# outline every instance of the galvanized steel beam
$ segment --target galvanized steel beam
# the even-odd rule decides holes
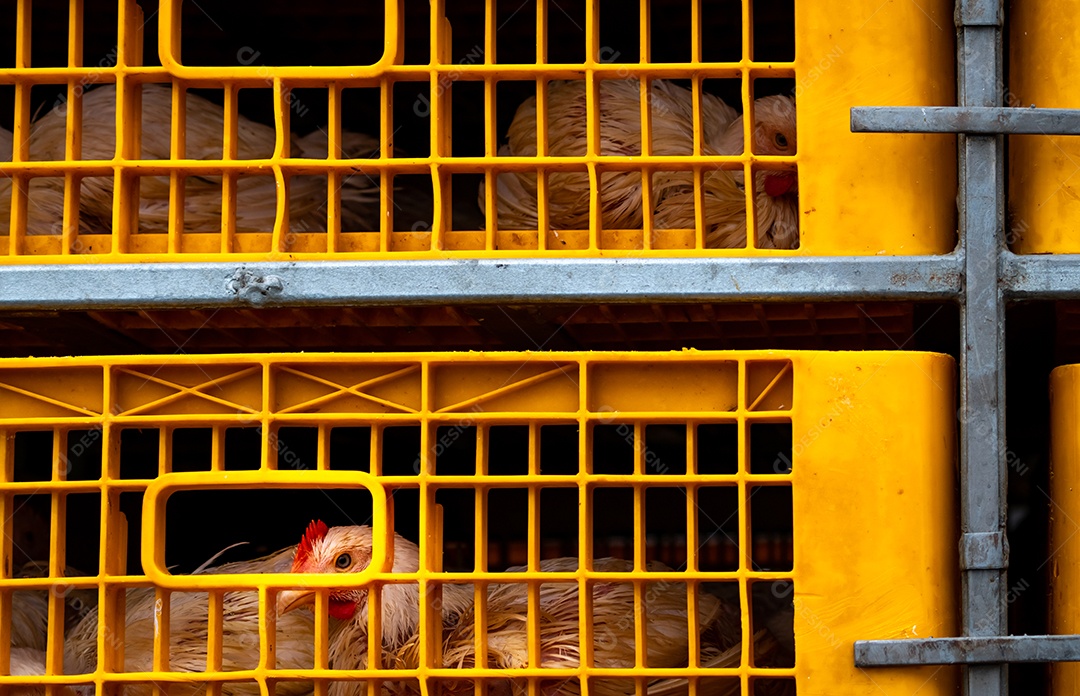
[[[851,109],[851,132],[936,133],[999,134],[1080,135],[1080,109],[1039,109],[1033,108],[997,107],[855,107]]]
[[[0,267],[0,310],[169,308],[346,306],[523,303],[581,303],[863,300],[956,300],[962,288],[962,262],[956,255],[898,257],[650,259],[532,259],[265,263],[237,264],[199,263],[26,266]]]
[[[93,309],[148,307],[300,306],[309,300],[325,306],[351,304],[363,300],[365,304],[438,304],[449,300],[469,304],[513,300],[531,303],[581,301],[628,302],[662,295],[664,301],[702,300],[783,301],[873,299],[920,300],[953,300],[960,296],[964,263],[958,255],[902,257],[854,257],[681,260],[524,260],[377,262],[342,262],[219,264],[131,264],[0,267],[0,309],[76,309],[84,301]],[[1080,255],[1017,255],[1005,250],[1000,257],[1000,287],[1011,300],[1080,299]],[[522,294],[510,278],[527,274],[530,288],[545,286],[556,298]],[[658,295],[647,297],[633,283],[647,283]]]
[[[1080,299],[1080,255],[1017,255],[1005,250],[1001,258],[1002,286],[1010,299],[1024,300]]]
[[[1006,576],[1008,543],[1005,536],[1007,471],[1005,465],[1004,300],[1004,179],[1003,132],[1079,132],[1076,112],[1002,109],[1000,105],[1003,82],[1002,35],[1003,8],[1001,0],[958,0],[955,18],[957,30],[958,108],[852,109],[852,130],[903,132],[959,132],[959,212],[960,254],[963,261],[964,288],[961,300],[961,408],[960,439],[962,632],[969,642],[879,641],[861,642],[855,658],[868,665],[948,663],[965,663],[963,693],[969,696],[1001,696],[1008,692],[1007,654],[990,649],[977,653],[980,659],[964,659],[962,647],[1014,645],[1007,639]],[[890,654],[901,661],[885,661]]]
[[[513,300],[534,303],[574,301],[630,302],[639,300],[674,301],[709,300],[786,301],[874,299],[917,300],[955,300],[960,296],[965,263],[961,255],[877,257],[666,259],[539,259],[278,263],[130,264],[0,267],[0,308],[45,310],[86,308],[273,306],[372,304],[432,305],[447,302],[478,304]],[[1017,255],[1006,250],[1000,253],[1000,287],[1011,300],[1080,299],[1080,255]],[[526,282],[531,292],[526,296],[514,282]]]
[[[1004,297],[1000,284],[999,258],[1004,246],[1004,141],[1001,135],[959,135],[959,233],[965,260],[965,285],[961,308],[961,409],[960,440],[961,534],[999,535],[1005,545],[1007,471],[1005,461]],[[1001,0],[958,0],[956,13],[958,81],[958,104],[963,107],[1000,107],[1003,73],[1001,25],[1003,14]],[[961,567],[962,634],[976,638],[1008,635],[1005,557],[998,567]],[[993,662],[966,667],[963,682],[965,696],[1003,696],[1008,693],[1008,665]]]
[[[1069,661],[1080,661],[1080,636],[1046,635],[1028,636],[975,637],[951,638],[856,641],[854,645],[855,663],[857,667],[886,667],[940,664],[992,665],[1002,663]]]

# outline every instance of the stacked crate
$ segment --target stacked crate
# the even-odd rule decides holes
[[[1005,240],[1017,254],[1074,255],[1078,250],[1073,229],[1077,211],[1072,182],[1075,139],[1054,134],[1048,136],[1026,135],[1012,138],[1010,193],[1010,213]],[[1077,628],[1072,600],[1076,579],[1075,517],[1076,503],[1075,480],[1077,463],[1076,424],[1076,365],[1064,365],[1054,370],[1049,382],[1051,415],[1050,484],[1046,491],[1050,532],[1044,559],[1051,586],[1047,627],[1050,634],[1073,634]],[[1011,33],[1012,43],[1010,56],[1016,68],[1015,77],[1003,98],[1011,105],[1069,109],[1080,106],[1066,81],[1078,58],[1071,39],[1077,33],[1076,3],[1062,2],[1041,9],[1016,7]],[[1056,303],[1054,315],[1060,337],[1055,347],[1054,364],[1076,362],[1076,301]],[[1051,694],[1066,694],[1075,690],[1077,678],[1075,663],[1052,664],[1050,671]],[[1051,69],[1036,69],[1037,64]]]
[[[961,673],[955,667],[863,670],[851,661],[855,641],[967,634],[958,605],[957,530],[971,531],[954,495],[956,380],[949,356],[903,351],[936,314],[915,302],[962,298],[967,258],[958,249],[956,137],[939,133],[851,133],[852,106],[946,106],[956,103],[951,3],[842,3],[825,11],[808,3],[604,2],[455,3],[390,0],[350,8],[279,3],[206,8],[182,0],[48,3],[21,0],[8,6],[13,61],[0,67],[0,98],[14,142],[0,182],[0,276],[8,359],[0,363],[0,501],[6,522],[0,597],[0,665],[15,665],[12,611],[48,590],[41,675],[0,676],[0,685],[44,685],[45,690],[241,693],[409,692],[620,693],[876,693],[883,690],[953,693]],[[297,542],[310,519],[374,525],[377,541],[370,567],[349,586],[416,584],[423,598],[453,585],[516,582],[526,587],[526,664],[508,671],[481,657],[473,667],[443,663],[438,604],[420,604],[416,666],[375,657],[360,671],[328,670],[326,593],[319,589],[310,666],[283,663],[275,596],[298,581],[286,575],[191,575],[201,562],[235,541],[253,541],[252,557]],[[797,175],[798,242],[785,249],[763,248],[753,233],[736,249],[709,248],[706,186],[712,173]],[[648,84],[670,79],[690,90],[695,115],[689,155],[656,154],[650,142],[617,154],[603,149],[604,82],[635,85],[639,104],[624,116],[647,132],[657,126]],[[761,95],[795,96],[799,146],[789,156],[764,155],[749,124],[743,154],[711,153],[702,112],[711,93],[749,115]],[[694,227],[666,230],[646,211],[637,227],[607,229],[601,210],[605,186],[628,171],[647,194],[658,177],[680,171],[693,183]],[[551,155],[561,139],[556,118],[538,118],[533,157],[500,151],[520,102],[546,103],[558,80],[583,82],[587,141],[579,154]],[[543,657],[545,583],[578,588],[577,668],[553,668]],[[650,602],[671,587],[685,602],[689,646],[679,665],[649,663]],[[208,592],[204,662],[194,670],[177,666],[168,610],[194,591]],[[630,588],[621,629],[632,637],[626,664],[597,664],[596,592]],[[258,631],[244,665],[227,665],[222,603],[237,589],[258,593]],[[534,178],[537,226],[499,225],[500,182],[521,172]],[[552,223],[547,206],[569,173],[589,182],[588,223],[571,229]],[[700,642],[699,593],[719,598],[736,627],[726,653],[707,656]],[[73,670],[64,629],[96,612],[97,660]],[[414,574],[390,573],[389,531],[420,542],[420,567]],[[188,94],[207,98],[223,116],[205,151]],[[124,601],[142,590],[159,603],[151,631]],[[51,120],[64,141],[46,158],[34,128]],[[154,635],[148,663],[121,639],[142,629]],[[364,191],[369,217],[351,215],[343,187]],[[764,192],[747,186],[744,211],[752,229]],[[111,90],[115,119],[85,106]],[[196,188],[214,192],[209,215],[195,215]],[[608,555],[633,562],[623,573],[596,567]],[[370,135],[370,148],[349,152],[349,131]],[[311,130],[325,135],[322,151],[299,145]],[[251,152],[245,139],[261,127],[271,136]],[[572,558],[568,572],[541,570],[553,558]],[[35,207],[50,200],[54,216],[42,226]],[[297,213],[314,180],[314,213]],[[168,112],[148,111],[164,84]],[[298,17],[320,22],[313,38],[300,31]]]

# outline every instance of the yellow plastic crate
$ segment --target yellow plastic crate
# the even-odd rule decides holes
[[[1066,136],[1016,135],[1010,137],[1010,175],[1009,180],[1010,222],[1008,240],[1015,253],[1080,253],[1080,243],[1074,232],[1080,213],[1076,182],[1073,178],[1080,153],[1076,138]],[[1007,107],[1078,108],[1080,104],[1069,77],[1080,65],[1080,53],[1075,49],[1080,30],[1080,4],[1072,0],[1061,0],[1047,3],[1012,3],[1010,9],[1010,84],[1002,97]]]
[[[1080,552],[1080,541],[1076,537],[1077,503],[1078,471],[1080,467],[1080,440],[1077,435],[1077,425],[1080,410],[1080,365],[1067,365],[1054,369],[1050,377],[1051,421],[1050,534],[1051,566],[1050,572],[1051,584],[1049,620],[1049,634],[1074,634],[1080,632],[1080,624],[1077,620],[1075,593],[1080,577],[1074,560]],[[1052,694],[1067,694],[1075,692],[1080,684],[1080,667],[1074,663],[1063,662],[1050,664]]]
[[[765,61],[752,55],[755,33],[750,1],[741,8],[741,59],[728,62],[702,62],[703,48],[714,38],[702,28],[702,6],[697,2],[678,41],[691,44],[692,60],[682,63],[614,62],[612,47],[599,45],[600,0],[584,2],[583,63],[548,63],[542,39],[534,63],[497,63],[495,0],[487,3],[483,45],[464,63],[449,60],[453,29],[440,1],[407,16],[410,22],[430,25],[430,62],[406,64],[405,1],[385,0],[385,27],[359,26],[353,43],[364,39],[385,47],[381,58],[369,65],[325,67],[253,65],[251,50],[237,58],[241,65],[192,65],[182,62],[181,0],[161,0],[158,36],[141,34],[148,17],[134,0],[119,0],[116,64],[93,65],[81,54],[84,17],[79,3],[71,4],[67,66],[35,67],[30,60],[30,37],[35,15],[24,0],[8,32],[16,39],[14,68],[0,68],[0,86],[14,85],[14,143],[24,143],[32,122],[30,90],[35,86],[67,84],[64,159],[29,162],[30,148],[17,147],[0,176],[0,216],[10,220],[0,263],[341,259],[570,256],[839,255],[949,253],[955,244],[955,139],[950,135],[851,134],[848,108],[861,105],[948,105],[954,103],[952,4],[943,0],[920,3],[843,3],[824,9],[809,3],[794,2],[794,61]],[[536,81],[538,96],[548,93],[551,80],[584,80],[592,94],[601,80],[686,79],[699,103],[704,80],[738,80],[742,113],[748,111],[758,79],[788,79],[798,106],[798,152],[793,155],[601,155],[594,137],[584,156],[497,157],[506,133],[496,131],[497,86],[504,81]],[[702,183],[717,169],[735,169],[747,177],[764,170],[798,170],[800,240],[797,249],[706,249]],[[592,214],[588,229],[565,230],[538,223],[542,230],[500,230],[492,213],[482,229],[451,229],[451,180],[455,175],[483,174],[487,210],[492,211],[499,172],[537,172],[543,200],[552,194],[542,181],[559,172],[575,171],[592,178]],[[241,91],[273,92],[276,136],[272,151],[251,159],[181,158],[185,89],[219,88],[225,99],[225,153],[245,140],[237,131],[237,100]],[[659,171],[694,172],[695,229],[657,229],[647,215],[642,229],[601,229],[596,182],[617,171],[643,172],[644,181]],[[80,160],[82,103],[86,86],[116,84],[118,149],[112,159]],[[377,157],[348,160],[335,157],[342,139],[342,92],[354,88],[375,88],[380,94],[380,121],[371,133],[379,144]],[[288,138],[294,88],[323,89],[329,112],[330,159],[300,157]],[[432,113],[428,156],[394,157],[393,87],[413,82]],[[172,160],[140,159],[140,104],[144,84],[172,85]],[[483,85],[484,153],[478,157],[453,154],[450,111],[456,87],[466,82]],[[186,231],[179,215],[187,177],[225,181],[220,230]],[[430,229],[402,229],[395,223],[394,176],[430,178],[434,214]],[[326,178],[325,232],[290,228],[286,193],[299,176]],[[377,229],[353,230],[344,220],[337,189],[358,171],[380,185]],[[234,215],[252,204],[238,199],[238,179],[272,176],[277,197],[273,225],[240,231]],[[26,234],[31,180],[63,177],[67,189],[48,234]],[[80,229],[75,221],[80,199],[78,182],[86,176],[116,182],[105,231]],[[156,178],[169,188],[167,231],[139,232],[139,182]],[[631,11],[640,13],[640,56],[649,56],[649,18],[665,11],[661,0],[642,0]],[[546,32],[553,10],[545,0],[535,4],[536,35],[549,42],[570,40]],[[541,153],[559,138],[540,125],[538,136]],[[143,42],[152,56],[155,44],[161,65],[143,65]],[[595,124],[598,103],[591,97],[587,119]],[[703,136],[698,133],[694,152],[701,152]],[[304,6],[315,17],[317,4]]]
[[[737,628],[735,658],[729,667],[650,666],[640,644],[630,666],[557,669],[535,664],[513,671],[441,665],[436,609],[420,608],[420,664],[381,677],[426,692],[460,678],[569,679],[569,690],[601,694],[613,679],[697,678],[698,693],[720,685],[742,695],[795,683],[800,694],[956,693],[956,669],[935,667],[863,671],[853,666],[853,640],[956,635],[955,363],[944,355],[903,352],[682,352],[338,354],[11,359],[0,361],[0,512],[5,526],[0,601],[0,664],[8,664],[13,595],[49,589],[48,676],[0,677],[0,685],[168,683],[175,689],[219,683],[226,693],[293,693],[287,685],[345,677],[320,669],[273,669],[274,597],[290,576],[169,574],[167,546],[193,541],[199,524],[217,525],[231,505],[199,503],[178,533],[171,500],[208,487],[236,496],[251,489],[350,488],[367,500],[377,534],[370,579],[420,582],[421,597],[455,582],[631,583],[635,590],[620,630],[648,636],[653,587],[691,595],[697,587],[724,586]],[[135,660],[131,626],[124,656],[123,592],[154,583],[160,605],[155,625],[167,632],[170,604],[184,591],[256,588],[261,602],[258,653],[241,671],[169,672],[169,643],[158,637],[152,670],[125,674],[124,660]],[[100,664],[88,674],[63,674],[65,600],[82,589],[98,600]],[[29,495],[49,499],[48,577],[12,578],[13,538],[31,544],[17,527]],[[783,634],[763,613],[770,602],[783,608],[794,644],[794,666],[763,666],[748,647],[762,627]],[[383,541],[390,528],[413,529],[421,545],[419,573],[403,576],[386,573]],[[566,494],[563,536],[575,552],[550,547],[557,539],[544,499],[554,491]],[[277,508],[251,524],[264,531],[289,515],[304,520],[326,514],[326,500],[316,509]],[[579,614],[579,647],[587,657],[606,637],[594,634],[588,602]],[[93,554],[100,571],[77,577],[60,577],[77,553]],[[633,571],[600,572],[591,559],[611,555],[633,560]],[[221,660],[221,605],[211,603],[209,644]],[[540,559],[570,555],[571,572],[537,572]],[[140,541],[143,570],[125,563],[127,530]],[[251,436],[252,449],[242,465],[229,441],[241,430]],[[339,433],[360,427],[368,450],[340,447]],[[82,493],[99,497],[85,519],[68,511]],[[673,538],[655,540],[655,521],[682,520]],[[624,539],[598,533],[622,515],[629,523]],[[311,587],[340,586],[340,575],[304,576]],[[495,572],[515,561],[515,554],[534,570],[516,574]],[[786,539],[760,533],[787,517]],[[518,428],[520,449],[506,448],[506,428]],[[140,501],[141,518],[122,514],[131,496]],[[497,508],[496,498],[513,488],[517,504]],[[530,636],[543,629],[539,611],[526,620]],[[524,535],[493,544],[519,521]],[[190,446],[201,432],[207,448],[192,459]],[[77,537],[98,521],[100,541]],[[624,494],[625,505],[602,502],[613,490]],[[567,447],[552,449],[551,432],[563,433]],[[402,428],[416,435],[410,447],[399,447]],[[298,446],[297,429],[307,429],[310,449]],[[663,560],[671,570],[645,569],[648,560]],[[655,507],[656,494],[671,495],[676,503]],[[326,636],[327,622],[316,618],[313,634]],[[203,545],[218,550],[226,538],[220,534]],[[458,509],[448,491],[473,503]],[[375,679],[375,668],[345,676]],[[101,448],[88,465],[85,449]],[[476,448],[453,454],[463,441]],[[302,525],[287,540],[299,541]]]

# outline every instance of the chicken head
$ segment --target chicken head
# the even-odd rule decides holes
[[[329,528],[321,521],[317,520],[310,523],[298,547],[291,570],[295,573],[349,573],[364,570],[370,564],[372,556],[371,528],[366,526],[348,526]],[[350,620],[366,602],[367,590],[363,588],[332,589],[329,595],[329,612],[332,617],[341,620]],[[278,612],[282,614],[306,604],[314,604],[316,592],[312,589],[282,591],[278,597]]]
[[[771,156],[793,156],[797,150],[796,119],[795,103],[791,97],[781,95],[758,98],[754,104],[754,115],[755,121],[754,144],[755,154]],[[797,187],[797,177],[794,171],[770,171],[763,174],[763,186],[765,194],[775,197],[794,192]]]

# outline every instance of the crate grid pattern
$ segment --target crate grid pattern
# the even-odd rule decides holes
[[[730,259],[700,260],[698,269],[729,274],[750,289],[755,299],[796,300],[836,297],[952,299],[961,304],[961,415],[960,424],[963,545],[981,535],[1004,538],[1003,514],[1005,510],[1004,421],[1003,339],[1000,335],[1005,300],[1080,298],[1080,266],[1069,256],[1019,258],[1006,250],[1001,225],[1004,197],[1000,179],[1003,152],[994,136],[981,132],[960,140],[960,242],[956,253],[935,259],[927,257],[875,262],[841,259],[791,259],[789,267],[810,273],[796,279],[779,276],[776,265],[763,258],[756,271],[775,283],[768,288]],[[1050,645],[1041,637],[1027,637],[1006,643],[999,638],[1008,633],[1005,615],[1004,560],[990,556],[980,566],[962,565],[964,634],[972,637],[968,643],[947,639],[910,641],[912,649],[899,657],[861,659],[857,650],[856,661],[864,666],[973,663],[975,653],[962,649],[962,645],[981,648],[982,664],[969,666],[964,675],[964,693],[999,694],[1007,691],[1006,661],[1075,659],[1080,645],[1042,651]],[[1003,13],[1000,4],[985,0],[959,0],[956,10],[959,108],[942,129],[962,133],[968,128],[960,117],[965,108],[992,108],[1001,106]],[[202,304],[214,306],[236,301],[236,297],[180,291],[146,299],[159,306]],[[73,299],[35,283],[23,291],[3,294],[8,306],[24,306],[28,299],[59,307]],[[705,297],[731,301],[738,295],[728,288],[702,289],[691,280],[686,290],[654,293],[654,298]],[[629,297],[633,294],[624,286],[600,292],[581,277],[573,279],[572,288],[594,298]],[[486,275],[476,289],[465,295],[477,301],[499,301],[498,283]],[[96,304],[115,304],[123,294],[110,287],[92,297]],[[303,303],[320,296],[307,288],[286,302]],[[539,303],[563,298],[562,291],[550,290],[534,297]],[[446,290],[424,300],[402,296],[399,300],[414,303],[441,301]],[[381,296],[383,290],[365,285],[355,292]],[[665,266],[646,277],[660,279],[672,268]],[[1003,122],[995,133],[1009,133],[1017,126]],[[456,271],[450,268],[440,278],[457,279]],[[280,272],[281,266],[266,264],[266,272]],[[987,648],[996,650],[987,660]]]
[[[486,12],[482,62],[463,63],[450,60],[450,28],[442,2],[431,4],[429,64],[403,65],[398,1],[385,1],[385,53],[373,65],[344,67],[190,66],[180,61],[180,0],[161,2],[160,66],[141,66],[144,24],[142,9],[132,0],[121,0],[115,67],[82,67],[80,2],[70,4],[68,67],[35,68],[30,63],[30,13],[20,4],[16,25],[16,68],[0,71],[0,84],[14,84],[16,112],[12,163],[6,166],[13,184],[5,264],[118,263],[132,261],[255,261],[408,258],[665,257],[768,256],[948,252],[952,236],[935,237],[937,224],[917,235],[910,232],[937,218],[948,228],[945,196],[914,207],[910,230],[895,219],[852,238],[834,242],[828,235],[806,235],[795,251],[756,248],[752,233],[745,249],[705,249],[704,180],[712,170],[740,170],[749,181],[758,170],[797,170],[802,155],[780,156],[753,154],[748,146],[741,155],[708,155],[701,135],[694,136],[692,155],[652,155],[649,138],[643,138],[642,151],[630,158],[601,151],[599,82],[640,78],[641,132],[651,132],[649,80],[679,78],[692,80],[695,133],[702,133],[702,82],[711,79],[740,80],[742,113],[752,113],[754,79],[795,78],[797,67],[824,59],[815,53],[799,63],[754,60],[751,2],[742,3],[742,60],[726,63],[703,63],[701,2],[692,2],[689,63],[649,63],[650,0],[639,1],[641,63],[606,62],[598,33],[599,0],[586,3],[586,58],[582,64],[547,63],[546,42],[539,42],[535,64],[497,63],[495,9]],[[588,117],[587,154],[550,157],[547,109],[538,109],[536,157],[500,156],[495,114],[497,83],[506,80],[536,81],[538,103],[545,103],[549,80],[585,79]],[[641,230],[602,230],[599,188],[608,173],[641,171],[642,192],[648,199],[653,174],[665,170],[693,172],[696,229],[654,229],[650,207]],[[451,178],[458,173],[484,174],[484,209],[496,209],[497,172],[537,172],[539,230],[499,230],[493,213],[482,230],[451,230]],[[223,159],[184,159],[186,88],[225,87]],[[28,135],[31,131],[30,90],[36,84],[56,84],[67,82],[65,161],[31,161]],[[118,146],[113,160],[81,161],[82,101],[86,82],[116,85]],[[329,159],[304,159],[290,152],[289,127],[292,88],[327,87]],[[393,86],[409,82],[428,88],[431,114],[430,157],[394,157]],[[363,87],[380,90],[379,148],[372,159],[347,159],[342,156],[342,89]],[[271,157],[237,160],[239,89],[269,89],[273,92],[276,139]],[[483,82],[485,127],[483,156],[461,156],[452,154],[450,109],[454,82]],[[171,160],[140,159],[141,84],[172,84]],[[581,172],[592,184],[588,230],[557,230],[549,224],[546,201],[553,172]],[[274,230],[237,231],[235,215],[238,176],[273,175],[279,192]],[[290,178],[307,175],[327,177],[326,230],[321,233],[290,229],[288,195]],[[220,232],[185,232],[182,216],[186,177],[222,177]],[[399,175],[429,178],[434,199],[430,232],[396,230],[393,176]],[[29,213],[28,187],[32,177],[61,177],[65,180],[62,224],[50,234],[24,234]],[[379,191],[379,230],[342,230],[341,184],[350,177],[367,177]],[[110,234],[81,233],[77,222],[82,177],[111,177],[115,183]],[[167,234],[138,232],[139,182],[142,177],[169,177],[171,214]],[[891,153],[918,161],[928,153],[952,150],[946,136],[927,144],[892,135]],[[826,214],[824,195],[802,215],[804,226]],[[536,3],[537,36],[546,37],[547,3]],[[805,41],[819,52],[837,49],[817,34]],[[747,189],[747,229],[754,229],[754,191]],[[939,167],[928,176],[948,187],[951,173]],[[919,85],[929,99],[942,99],[939,88]],[[747,118],[743,142],[751,143],[754,124]],[[873,203],[849,198],[845,210]],[[802,123],[799,132],[810,136],[813,123]],[[934,40],[934,56],[942,52],[942,41]]]
[[[171,575],[165,568],[165,500],[178,491],[202,489],[366,487],[371,493],[375,531],[390,529],[392,491],[416,488],[420,496],[421,564],[419,573],[390,573],[376,561],[353,581],[417,583],[424,598],[447,582],[529,582],[529,602],[538,603],[538,581],[591,584],[616,580],[635,585],[632,624],[638,638],[644,636],[649,588],[664,582],[687,588],[689,621],[697,621],[692,592],[702,582],[738,583],[742,654],[732,666],[651,668],[638,640],[637,666],[559,670],[532,665],[512,675],[516,678],[732,678],[740,693],[753,693],[755,679],[792,679],[797,669],[754,665],[751,586],[780,582],[800,596],[800,537],[811,541],[812,509],[843,505],[826,494],[843,479],[866,475],[839,467],[818,479],[805,471],[837,443],[825,435],[795,448],[791,468],[763,474],[750,471],[748,431],[754,423],[792,423],[803,432],[831,402],[837,431],[854,427],[852,398],[880,410],[888,388],[923,374],[945,383],[952,372],[945,358],[894,360],[890,353],[793,353],[763,352],[414,354],[318,356],[285,355],[80,359],[11,359],[0,366],[3,473],[0,496],[6,515],[19,494],[44,493],[53,496],[49,578],[0,579],[0,610],[10,611],[12,591],[50,589],[60,577],[66,588],[99,590],[101,664],[90,677],[95,685],[155,681],[177,683],[255,680],[269,688],[277,681],[371,678],[372,672],[273,669],[274,599],[277,589],[292,586],[289,575]],[[155,641],[154,673],[123,671],[116,645],[122,642],[124,589],[154,586],[167,622],[170,591],[210,591],[210,626],[220,621],[223,592],[245,587],[259,592],[261,658],[249,671],[168,672],[168,643]],[[790,571],[753,567],[751,504],[757,488],[778,486],[796,491],[795,557]],[[687,568],[645,572],[644,492],[655,485],[686,491]],[[511,488],[528,490],[528,571],[514,574],[487,571],[488,525],[485,500],[490,490]],[[593,494],[600,488],[633,489],[634,572],[604,572],[592,569]],[[581,571],[540,573],[540,493],[552,487],[576,490]],[[719,488],[737,491],[738,565],[733,570],[700,570],[697,490]],[[904,484],[912,501],[923,500],[926,510],[915,523],[935,539],[917,561],[949,567],[949,535],[931,531],[941,506],[950,505],[935,487],[949,474],[938,431],[916,432],[914,441],[934,462]],[[66,496],[79,493],[101,493],[100,575],[65,577]],[[442,573],[442,508],[435,504],[435,491],[452,488],[476,490],[475,556],[472,571]],[[518,475],[488,474],[488,432],[503,424],[528,424],[528,471]],[[697,455],[698,426],[711,423],[737,424],[738,464],[730,474],[706,472]],[[580,456],[577,473],[546,474],[540,467],[540,428],[554,424],[577,424]],[[28,430],[52,432],[52,472],[47,481],[15,480],[13,433]],[[633,437],[633,474],[596,473],[592,464],[594,428],[622,424]],[[685,426],[687,467],[684,474],[652,472],[645,427],[656,422]],[[439,474],[439,427],[459,427],[464,419],[477,426],[475,474]],[[157,478],[121,478],[121,431],[133,428],[158,429]],[[432,629],[421,642],[419,671],[384,668],[378,677],[388,679],[506,678],[499,669],[441,667]],[[367,471],[331,470],[329,441],[333,427],[369,425],[371,446]],[[937,576],[891,609],[948,630],[950,583]],[[421,428],[418,473],[402,475],[382,471],[384,428],[405,424]],[[212,429],[212,453],[205,472],[172,472],[172,451],[180,425]],[[280,469],[275,442],[283,426],[318,428],[315,469]],[[99,432],[102,444],[101,479],[67,480],[68,437],[71,432]],[[28,678],[36,684],[84,684],[88,675],[62,675],[64,594],[50,593],[49,676]],[[117,498],[122,493],[144,494],[141,547],[145,577],[124,568],[127,526]],[[259,470],[228,471],[225,454],[226,431],[238,427],[258,427],[262,444]],[[848,576],[808,581],[808,613],[826,610],[847,584],[868,569],[857,561]],[[800,649],[826,651],[817,669],[834,670],[848,661],[814,626],[800,628]],[[929,387],[913,397],[933,414],[950,411],[950,391]],[[593,645],[591,602],[582,601],[580,619],[586,665]],[[221,668],[221,628],[210,630],[209,665]],[[865,630],[857,617],[834,618],[829,626],[848,633]],[[308,576],[312,587],[340,587],[340,575]],[[325,598],[319,598],[314,633],[326,637]],[[528,618],[533,655],[538,654],[539,611]],[[423,601],[419,625],[434,627],[438,613]],[[813,587],[828,588],[833,598],[818,607]],[[948,674],[916,676],[947,688]],[[378,632],[378,612],[370,612],[371,632]],[[26,682],[28,677],[0,677],[0,683]],[[697,654],[696,634],[691,630],[690,654]],[[879,508],[909,502],[901,496]],[[325,647],[318,646],[317,660],[326,660]],[[877,587],[878,601],[893,604]]]

